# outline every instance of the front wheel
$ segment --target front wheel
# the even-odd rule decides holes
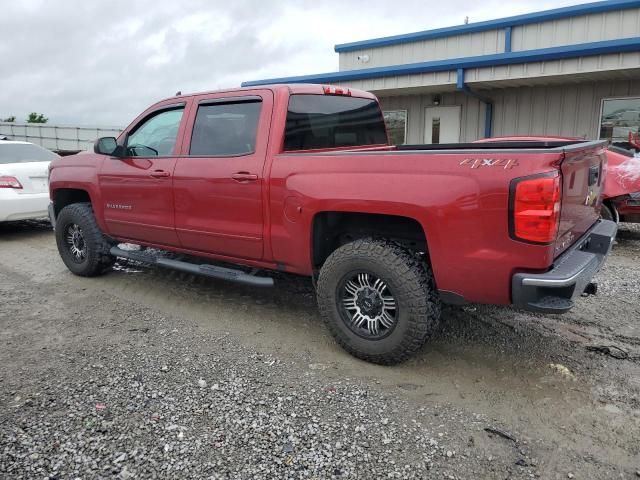
[[[440,318],[440,305],[430,269],[413,254],[400,246],[385,240],[361,239],[340,247],[330,255],[320,271],[317,292],[320,311],[330,331],[338,343],[351,354],[359,358],[378,364],[395,364],[404,361],[419,351],[436,328]]]
[[[109,254],[110,244],[104,236],[97,225],[91,205],[87,203],[78,203],[66,206],[60,212],[56,220],[56,242],[61,258],[69,270],[76,275],[90,277],[102,274],[115,263],[115,258]]]

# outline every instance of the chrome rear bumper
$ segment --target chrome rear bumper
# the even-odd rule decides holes
[[[512,303],[516,306],[527,310],[546,313],[563,313],[573,308],[575,298],[581,295],[590,284],[592,279],[604,262],[612,247],[617,231],[617,226],[615,222],[604,220],[600,220],[568,250],[555,261],[553,267],[547,272],[541,274],[521,273],[515,274],[512,279]]]

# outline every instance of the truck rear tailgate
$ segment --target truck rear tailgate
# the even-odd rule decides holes
[[[592,227],[599,217],[607,165],[606,152],[606,142],[588,142],[565,147],[561,164],[562,182],[562,198],[560,220],[555,249],[555,257],[561,254]]]

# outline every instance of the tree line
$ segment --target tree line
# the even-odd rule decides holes
[[[48,122],[48,118],[42,114],[35,112],[31,112],[26,119],[26,123],[37,123],[42,124]],[[16,116],[13,115],[8,117],[1,120],[3,122],[10,122],[12,123],[16,121]]]

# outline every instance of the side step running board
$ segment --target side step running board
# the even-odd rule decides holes
[[[111,255],[145,263],[164,267],[189,273],[256,286],[266,287],[270,287],[274,285],[273,279],[268,277],[259,277],[240,270],[205,264],[200,265],[161,257],[137,251],[126,251],[115,246],[110,249]]]

